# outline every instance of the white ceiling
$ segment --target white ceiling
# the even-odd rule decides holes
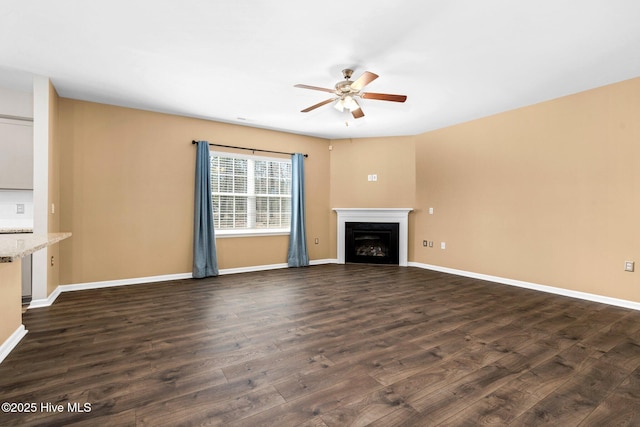
[[[549,0],[527,1],[501,0],[395,0],[309,1],[291,0],[266,1],[254,0],[108,0],[0,0],[0,86],[30,91],[31,73],[50,77],[60,96],[329,138],[411,135],[608,84],[640,76],[640,0]],[[366,87],[367,91],[408,95],[406,104],[372,100],[360,101],[366,116],[357,120],[326,105],[306,114],[299,111],[332,96],[326,93],[292,87],[297,83],[330,88],[342,78],[342,68],[355,68],[354,79],[367,69],[381,76]]]

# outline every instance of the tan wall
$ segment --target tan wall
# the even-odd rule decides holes
[[[19,259],[13,262],[5,263],[0,263],[0,314],[1,318],[0,325],[0,345],[2,345],[17,329],[22,323],[21,302],[21,260]]]
[[[412,261],[503,277],[640,302],[640,272],[628,273],[623,271],[624,260],[640,261],[640,197],[640,78],[416,136],[416,210],[412,231],[415,235]],[[422,239],[435,241],[435,248],[422,248]],[[438,249],[441,241],[446,241],[446,250]],[[435,208],[434,215],[427,215],[428,207]]]
[[[331,208],[398,208],[412,207],[415,203],[415,150],[414,137],[395,137],[393,138],[374,138],[331,140],[330,176],[331,184]],[[337,215],[331,212],[331,249],[332,258],[337,258],[336,227]],[[368,175],[377,174],[377,181],[368,181]]]
[[[335,214],[329,209],[336,207],[415,207],[410,217],[409,261],[510,278],[640,302],[639,273],[622,272],[624,260],[640,260],[640,231],[633,221],[640,213],[640,201],[634,194],[640,184],[638,141],[640,134],[640,79],[628,81],[417,136],[328,141],[320,139],[63,99],[59,101],[61,172],[61,229],[74,232],[73,238],[61,244],[61,283],[79,283],[185,272],[191,271],[191,230],[194,149],[189,143],[194,138],[227,144],[308,153],[307,176],[309,248],[312,259],[336,258]],[[275,237],[218,239],[220,269],[286,262],[287,237]],[[435,241],[435,248],[422,248],[422,239]],[[378,182],[367,182],[368,174],[378,174]],[[444,251],[438,248],[442,240],[448,245]],[[435,215],[428,215],[427,208],[434,207]]]
[[[309,238],[319,237],[320,245],[309,242],[310,259],[328,258],[329,212],[329,156],[327,140],[227,124],[60,98],[58,105],[58,118],[60,153],[60,229],[73,232],[73,237],[60,244],[61,284],[72,284],[190,272],[192,268],[192,236],[195,148],[190,142],[194,139],[229,145],[310,154],[305,161],[307,198],[307,225]],[[220,269],[286,263],[288,240],[286,236],[217,239]]]

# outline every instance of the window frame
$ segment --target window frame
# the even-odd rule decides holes
[[[290,235],[291,225],[290,223],[288,228],[245,228],[221,229],[214,226],[215,234],[216,238],[247,237],[265,236]],[[269,161],[292,164],[291,158],[281,158],[257,155],[240,154],[221,151],[210,150],[210,157],[221,157],[243,159],[257,161]],[[212,187],[211,191],[212,199],[214,191]],[[287,197],[291,198],[291,192]]]

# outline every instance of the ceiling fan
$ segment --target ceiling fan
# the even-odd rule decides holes
[[[362,92],[362,89],[378,77],[376,74],[366,71],[354,81],[350,80],[354,70],[348,69],[344,69],[342,72],[345,80],[339,82],[335,85],[335,89],[331,89],[301,84],[294,85],[294,87],[315,90],[332,93],[336,96],[311,106],[300,111],[305,113],[332,102],[337,101],[333,107],[340,111],[349,110],[355,119],[365,116],[356,98],[400,102],[405,102],[408,96],[402,95],[388,94],[368,92]]]

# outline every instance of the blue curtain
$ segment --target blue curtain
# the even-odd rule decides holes
[[[201,278],[219,275],[218,270],[213,215],[210,172],[209,145],[207,141],[198,141],[197,146],[196,165],[195,188],[194,240],[193,269],[193,278]]]
[[[288,267],[300,267],[309,265],[309,260],[306,241],[305,212],[304,181],[304,155],[297,153],[292,155],[292,181],[291,204],[291,229],[289,242],[288,259]]]

